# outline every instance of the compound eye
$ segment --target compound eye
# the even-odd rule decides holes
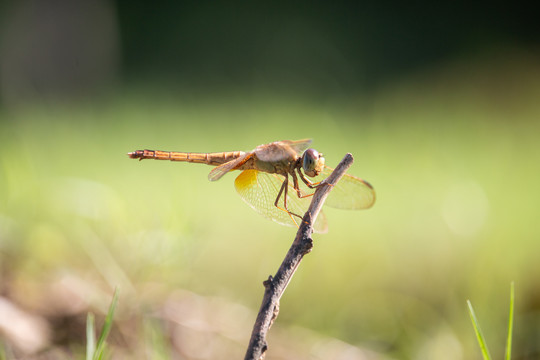
[[[319,175],[319,174],[324,166],[324,158],[314,149],[310,148],[304,152],[303,157],[303,169],[306,175],[313,177]]]
[[[305,172],[307,172],[312,171],[315,167],[316,161],[319,157],[319,153],[314,149],[309,148],[305,151],[303,155],[303,168]]]

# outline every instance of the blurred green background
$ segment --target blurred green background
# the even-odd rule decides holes
[[[282,299],[280,315],[270,333],[268,359],[479,359],[480,354],[466,308],[466,299],[472,300],[494,357],[502,357],[506,335],[510,281],[515,281],[517,300],[513,359],[537,359],[540,352],[540,249],[539,202],[540,60],[539,29],[534,12],[518,3],[387,3],[313,2],[231,3],[56,0],[52,1],[25,0],[0,3],[0,319],[0,342],[6,357],[61,358],[83,353],[85,316],[87,311],[103,312],[116,286],[122,295],[110,344],[113,358],[231,359],[243,356],[263,292],[262,281],[277,270],[296,232],[266,220],[247,207],[234,191],[234,173],[213,184],[207,181],[209,166],[128,159],[125,153],[142,148],[202,152],[245,150],[276,140],[310,138],[332,167],[349,151],[356,157],[350,173],[369,180],[378,192],[375,207],[362,213],[326,209],[330,233],[314,236],[315,249],[305,258]]]

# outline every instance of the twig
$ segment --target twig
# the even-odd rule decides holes
[[[319,186],[314,193],[309,209],[305,214],[292,245],[286,255],[282,263],[274,277],[270,276],[264,283],[265,289],[263,300],[253,329],[247,352],[245,356],[245,360],[263,360],[268,346],[266,336],[270,328],[277,316],[279,311],[279,301],[283,294],[293,275],[297,269],[303,256],[311,251],[313,244],[311,237],[312,231],[312,225],[315,221],[321,209],[326,198],[333,187],[337,183],[352,164],[353,158],[351,154],[347,154],[338,165],[334,171],[324,181],[328,186]]]

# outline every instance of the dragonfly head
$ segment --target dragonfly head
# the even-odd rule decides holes
[[[314,149],[311,148],[306,150],[302,156],[302,166],[305,174],[311,177],[317,176],[321,173],[324,168],[325,163],[325,159],[322,154],[319,153]]]

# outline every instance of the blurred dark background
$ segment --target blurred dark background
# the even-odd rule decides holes
[[[394,1],[386,2],[292,2],[279,1],[268,3],[189,3],[166,2],[156,6],[143,3],[118,3],[119,24],[122,34],[122,51],[126,73],[129,78],[148,73],[151,68],[162,77],[182,84],[195,85],[205,84],[227,86],[231,84],[248,87],[268,86],[274,89],[291,87],[296,90],[344,94],[360,90],[369,91],[393,79],[452,59],[489,53],[495,49],[519,46],[538,46],[539,28],[534,11],[518,2],[431,2],[427,1],[407,2]]]
[[[348,96],[359,92],[368,97],[376,90],[400,78],[459,59],[498,57],[505,53],[537,51],[540,33],[536,13],[522,2],[398,2],[292,2],[281,1],[266,3],[240,2],[187,2],[165,1],[154,3],[135,1],[74,0],[24,1],[4,1],[1,7],[2,35],[2,83],[4,101],[15,101],[22,96],[74,95],[73,90],[90,89],[113,80],[125,85],[143,82],[190,91],[229,91],[233,89],[296,93],[319,96]]]

